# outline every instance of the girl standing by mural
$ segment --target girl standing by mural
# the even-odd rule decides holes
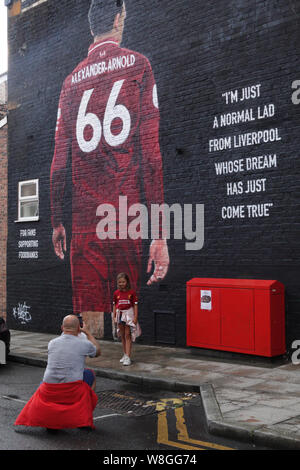
[[[131,287],[129,276],[125,273],[120,273],[117,277],[117,284],[118,290],[115,291],[113,297],[113,314],[114,322],[117,323],[117,334],[121,337],[124,354],[120,361],[125,366],[132,364],[131,363],[130,355],[131,356],[132,343],[142,332],[138,323],[138,301],[136,293]]]

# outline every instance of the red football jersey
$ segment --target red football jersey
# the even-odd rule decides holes
[[[114,292],[113,299],[113,304],[115,304],[116,308],[120,310],[126,310],[138,303],[138,299],[136,293],[131,289],[127,291],[124,291],[118,290]]]
[[[159,113],[155,81],[149,61],[142,54],[120,47],[113,39],[91,44],[87,56],[66,79],[63,85],[60,97],[55,138],[55,149],[50,174],[51,192],[52,226],[56,227],[62,222],[63,200],[67,162],[70,153],[72,160],[72,193],[73,233],[94,232],[99,218],[96,214],[98,205],[106,203],[111,204],[117,209],[119,204],[119,196],[127,196],[128,206],[140,202],[142,183],[148,206],[152,203],[163,204],[162,161],[159,144]]]

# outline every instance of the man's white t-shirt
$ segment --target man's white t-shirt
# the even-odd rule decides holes
[[[83,339],[82,337],[62,333],[61,336],[50,341],[48,345],[48,363],[44,374],[43,381],[49,383],[64,383],[83,380],[83,375],[86,357],[96,357],[96,346],[87,339]]]

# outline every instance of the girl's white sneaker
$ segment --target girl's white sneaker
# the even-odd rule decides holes
[[[126,366],[127,366],[131,365],[131,361],[130,357],[126,356],[123,361],[123,365]]]
[[[123,363],[126,356],[125,353],[121,359],[120,358],[120,363]]]

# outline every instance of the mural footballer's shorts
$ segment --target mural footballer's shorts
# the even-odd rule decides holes
[[[111,305],[113,292],[116,288],[116,278],[118,273],[125,272],[129,275],[131,286],[135,291],[139,292],[140,276],[142,251],[141,239],[135,240],[128,239],[124,240],[101,240],[94,234],[73,234],[71,244],[70,256],[73,296],[73,313],[78,313],[90,311],[105,312],[110,312],[112,309]]]

